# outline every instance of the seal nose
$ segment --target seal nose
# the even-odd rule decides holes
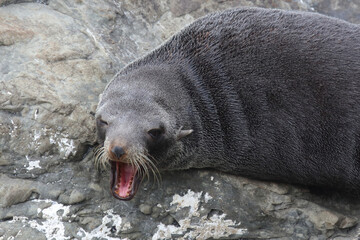
[[[118,146],[114,146],[111,150],[111,151],[119,160],[125,153],[125,152],[123,148]]]

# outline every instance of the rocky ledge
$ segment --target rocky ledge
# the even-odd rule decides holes
[[[255,6],[320,12],[360,24],[360,5],[359,1],[313,0],[292,0],[270,1],[240,0],[221,1],[179,0],[124,1],[98,0],[52,0],[34,1],[0,0],[0,225],[0,239],[196,239],[358,239],[360,232],[360,202],[334,193],[315,193],[306,188],[252,180],[211,170],[193,170],[163,173],[161,183],[157,185],[150,181],[143,185],[134,199],[128,202],[117,201],[109,194],[109,171],[94,168],[92,150],[95,144],[94,113],[99,95],[106,84],[116,72],[127,64],[160,44],[171,35],[199,17],[211,12],[239,6]]]

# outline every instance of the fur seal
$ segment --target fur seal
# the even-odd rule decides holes
[[[111,164],[111,192],[117,199],[128,200],[134,196],[143,177],[161,170],[196,168],[213,168],[230,173],[263,180],[279,181],[310,186],[327,187],[359,192],[360,188],[360,26],[341,20],[313,13],[253,8],[240,8],[213,14],[203,17],[176,34],[160,47],[121,70],[106,87],[101,97],[96,114],[98,141],[103,145],[96,153],[97,164]]]

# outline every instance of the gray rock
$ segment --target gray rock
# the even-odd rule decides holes
[[[71,205],[79,203],[85,200],[86,199],[84,194],[79,191],[75,189],[75,190],[72,191],[69,197],[69,203],[67,204],[71,204]]]
[[[201,6],[201,5],[200,1],[182,0],[175,0],[170,2],[170,10],[174,15],[176,17],[182,16],[186,14],[190,13],[200,8]]]
[[[41,232],[35,229],[27,227],[27,228],[23,227],[24,222],[21,221],[23,220],[17,220],[10,222],[11,221],[4,222],[0,222],[0,227],[7,230],[6,231],[2,236],[3,239],[20,239],[39,240],[47,240],[46,236]]]
[[[157,218],[161,215],[162,209],[157,206],[155,206],[152,208],[152,212],[151,217],[153,218]]]
[[[316,11],[321,13],[339,18],[344,19],[348,21],[356,23],[360,23],[360,4],[358,0],[347,1],[343,0],[313,0],[311,4]]]
[[[339,223],[339,228],[341,229],[345,229],[354,227],[358,222],[359,221],[355,218],[349,217],[344,217]]]
[[[144,204],[140,204],[139,207],[140,212],[141,212],[146,215],[150,215],[152,212],[152,207],[150,205]]]
[[[74,190],[73,189],[69,195],[65,194],[60,195],[59,198],[59,202],[64,204],[71,205],[79,203],[85,200],[85,198],[84,194],[75,189]]]
[[[84,194],[79,191],[75,189],[68,193],[64,193],[60,195],[58,200],[59,202],[60,203],[68,205],[71,205],[79,203],[85,200],[86,198]]]
[[[143,184],[134,199],[128,202],[116,201],[109,192],[109,171],[94,169],[92,149],[95,143],[94,113],[99,96],[106,84],[119,69],[159,45],[170,36],[199,17],[211,12],[239,6],[254,6],[315,11],[342,18],[360,24],[360,3],[356,1],[325,0],[261,1],[246,0],[176,1],[157,0],[143,1],[79,0],[75,1],[65,0],[32,1],[0,0],[0,123],[0,238],[7,239],[101,239],[118,238],[141,239],[237,239],[241,238],[292,239],[346,239],[359,237],[360,204],[354,200],[335,194],[312,194],[308,189],[281,184],[257,181],[208,170],[195,170],[163,173],[161,187],[151,182]]]
[[[0,178],[0,192],[2,193],[0,196],[0,207],[5,208],[5,207],[9,207],[16,204],[24,202],[31,196],[32,192],[36,190],[33,186],[34,182],[33,181],[17,179],[12,179],[1,173]]]
[[[93,230],[94,229],[100,225],[101,225],[101,223],[100,219],[92,217],[81,217],[79,221],[79,223],[83,225],[87,225],[87,226],[89,230]]]

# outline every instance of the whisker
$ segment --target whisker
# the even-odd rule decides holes
[[[152,160],[149,159],[152,158],[155,162],[155,160],[151,155],[146,152],[145,154],[140,153],[141,157],[146,160],[145,161],[147,169],[150,169],[152,173],[154,180],[154,182],[157,182],[158,186],[160,185],[161,177],[161,175],[158,169]]]
[[[142,180],[146,179],[145,178],[146,176],[148,180],[149,178],[149,174],[148,169],[146,165],[146,159],[142,158],[141,154],[139,153],[137,153],[137,159],[139,160],[139,164],[142,172]]]
[[[134,151],[129,150],[127,157],[128,157],[127,162],[134,166],[142,177],[141,182],[146,178],[148,182],[152,175],[154,183],[156,182],[159,187],[161,181],[161,175],[158,169],[155,164],[156,160],[146,151],[140,152],[136,149],[131,149]],[[110,165],[110,159],[107,152],[103,146],[98,146],[93,150],[94,154],[94,163],[98,170],[100,168],[105,169]]]
[[[94,160],[96,168],[99,170],[100,168],[105,169],[110,165],[109,159],[106,152],[105,153],[105,148],[103,146],[99,146],[95,149],[94,150]]]

